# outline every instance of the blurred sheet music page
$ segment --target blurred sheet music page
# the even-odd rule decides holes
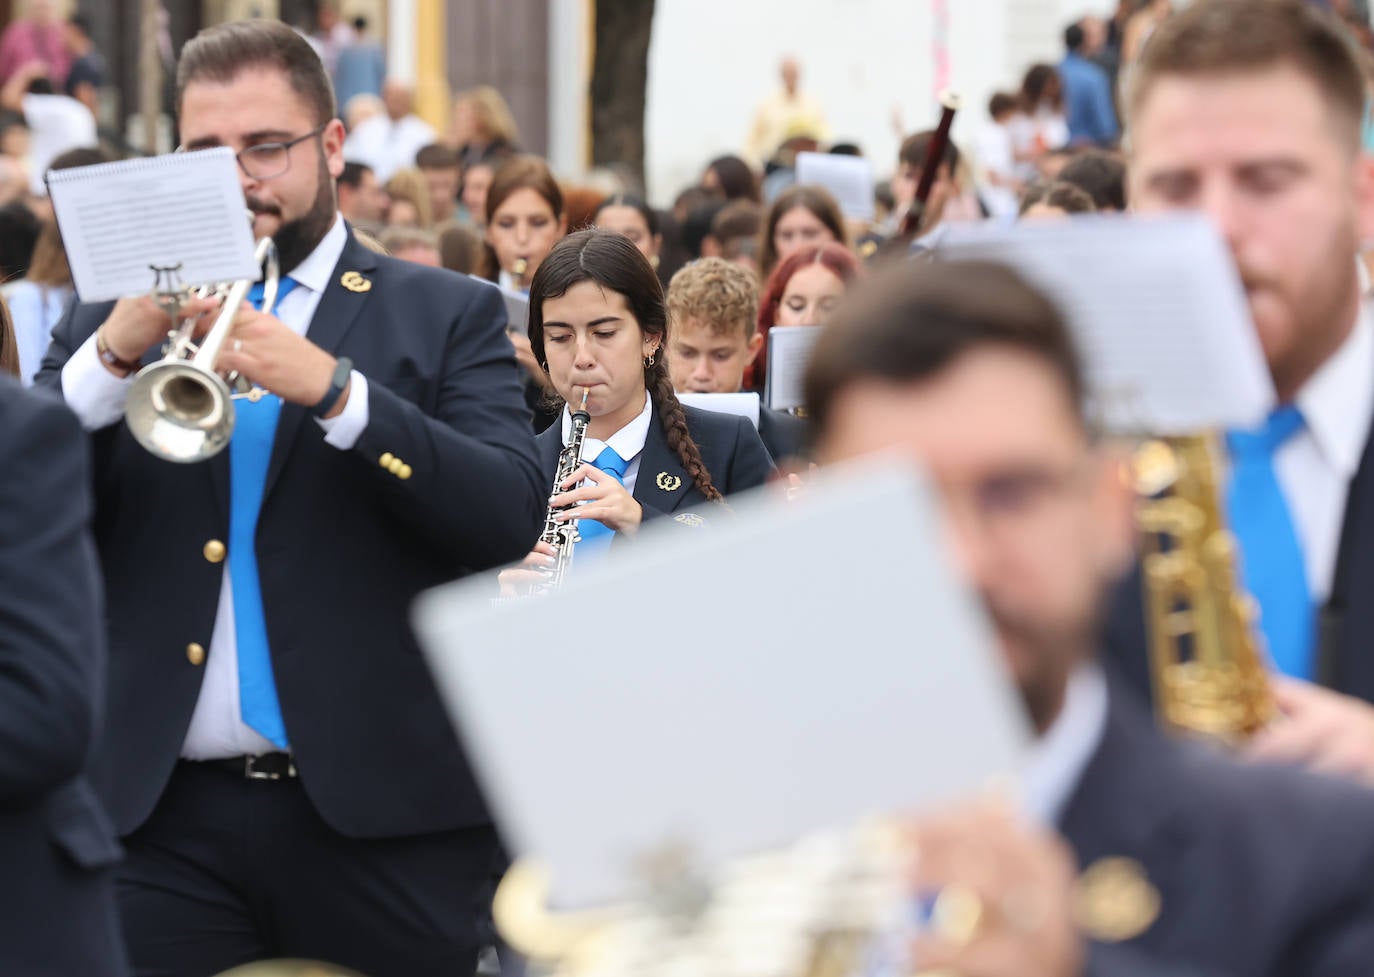
[[[1248,427],[1260,423],[1277,400],[1233,261],[1212,225],[1199,216],[1153,218],[1088,216],[1059,221],[1006,226],[950,224],[937,250],[936,260],[982,259],[1006,262],[1045,290],[1069,320],[1087,368],[1091,415],[1117,434],[1181,434],[1228,426]]]
[[[796,157],[796,184],[820,185],[835,198],[845,219],[870,220],[874,217],[874,182],[871,164],[864,157],[808,152],[801,152]]]
[[[176,278],[184,285],[199,285],[222,281],[260,278],[261,271],[253,262],[254,243],[233,151],[223,147],[48,172],[48,186],[78,294],[83,302],[103,301],[148,292],[155,284],[154,266],[165,268],[180,265]]]
[[[767,375],[765,379],[765,401],[771,409],[784,410],[802,406],[804,399],[804,378],[811,351],[821,333],[820,326],[774,326],[768,330],[767,349]]]
[[[749,392],[723,393],[702,393],[680,392],[676,395],[682,404],[704,410],[744,417],[749,420],[756,429],[759,425],[760,399],[757,393]]]
[[[692,530],[663,518],[609,560],[579,565],[556,595],[493,605],[491,577],[470,578],[423,595],[414,616],[423,649],[513,854],[538,856],[552,869],[555,903],[577,908],[623,898],[643,885],[633,868],[655,852],[684,849],[707,872],[731,857],[778,848],[819,829],[852,825],[864,815],[902,812],[981,789],[996,775],[1013,772],[1030,737],[1020,701],[1011,687],[980,604],[960,586],[942,554],[933,495],[911,469],[885,462],[825,472],[792,504],[767,489],[731,499],[732,515],[712,506],[698,510],[708,524]]]

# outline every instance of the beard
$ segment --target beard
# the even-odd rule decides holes
[[[282,221],[272,237],[277,250],[282,274],[288,274],[311,254],[334,223],[336,208],[333,183],[322,153],[318,165],[317,192],[310,209],[303,216],[291,221]],[[247,200],[249,209],[255,213],[272,215],[281,219],[281,211],[277,206],[250,196]]]

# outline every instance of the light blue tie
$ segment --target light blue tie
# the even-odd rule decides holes
[[[577,555],[579,559],[591,555],[603,555],[608,549],[615,531],[595,519],[581,519],[578,524],[581,540],[577,546]],[[611,447],[606,446],[593,462],[593,466],[610,475],[619,483],[623,485],[628,462],[620,457]]]
[[[280,709],[271,662],[255,549],[255,533],[281,402],[278,396],[268,394],[256,402],[244,398],[235,402],[235,427],[230,443],[230,516],[228,558],[236,633],[241,717],[245,723],[283,750],[289,745]],[[250,288],[249,299],[256,309],[261,307],[264,289],[262,282]],[[298,284],[291,278],[282,278],[277,295],[278,302]]]
[[[1314,614],[1300,542],[1273,465],[1275,451],[1305,426],[1299,409],[1287,404],[1271,413],[1264,426],[1254,431],[1231,431],[1226,436],[1233,466],[1227,501],[1233,531],[1241,545],[1241,578],[1261,609],[1259,624],[1276,670],[1284,674],[1309,680],[1313,675]]]

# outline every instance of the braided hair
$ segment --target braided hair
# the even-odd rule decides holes
[[[565,236],[539,265],[530,286],[528,336],[536,359],[543,364],[546,359],[543,332],[543,302],[563,295],[580,282],[591,281],[624,297],[643,335],[660,339],[659,353],[644,366],[644,385],[659,416],[667,443],[702,494],[709,500],[723,502],[688,428],[684,410],[676,395],[666,364],[667,310],[663,289],[652,266],[635,245],[621,234],[593,227]]]

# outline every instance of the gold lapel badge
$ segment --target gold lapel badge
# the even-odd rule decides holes
[[[1110,857],[1097,860],[1083,872],[1076,886],[1074,914],[1080,929],[1091,939],[1101,942],[1114,943],[1134,939],[1148,930],[1158,917],[1161,906],[1161,894],[1149,880],[1143,866],[1135,860],[1123,857]]]
[[[681,487],[682,481],[679,476],[671,475],[666,472],[660,472],[656,477],[655,482],[656,486],[661,490],[665,492],[675,492]]]
[[[674,517],[674,521],[686,526],[693,528],[698,528],[705,525],[705,519],[699,515],[692,513],[682,513]]]
[[[340,280],[340,284],[346,289],[352,292],[361,293],[369,291],[372,286],[372,282],[364,277],[357,271],[348,271],[343,274]]]

